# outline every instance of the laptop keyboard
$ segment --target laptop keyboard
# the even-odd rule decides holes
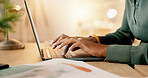
[[[65,57],[62,56],[64,49],[65,48],[59,49],[58,48],[54,49],[50,48],[53,47],[48,43],[50,42],[45,42],[44,47],[44,49],[42,49],[42,54],[44,59],[49,59],[56,58],[87,58],[85,57],[90,58],[92,58],[92,56],[80,50],[78,50],[74,52],[71,51],[67,52],[67,55],[66,53]]]
[[[53,49],[50,47],[46,48],[45,48],[42,50],[43,58],[47,59],[58,58],[64,58],[62,55],[62,54],[64,50],[65,49],[59,49],[55,48],[57,49]],[[71,52],[67,52],[67,55],[66,53],[65,58],[71,58],[76,56],[73,52],[69,51]]]

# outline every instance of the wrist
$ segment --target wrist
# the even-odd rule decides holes
[[[93,34],[89,36],[93,41],[94,42],[100,44],[101,44],[100,39],[99,37],[94,34]]]
[[[103,45],[104,47],[104,49],[101,54],[101,57],[106,57],[106,53],[108,45]]]
[[[97,43],[97,39],[94,37],[89,37],[90,41],[95,42],[93,43]]]

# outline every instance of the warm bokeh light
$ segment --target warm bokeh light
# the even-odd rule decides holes
[[[115,9],[110,9],[109,11],[108,9],[107,16],[109,18],[114,18],[117,14],[117,10]]]
[[[77,13],[78,11],[78,15],[79,19],[85,19],[89,16],[90,10],[89,12],[89,7],[85,6],[79,6],[78,9]]]
[[[99,24],[99,20],[95,20],[94,23],[95,26],[98,26]]]
[[[114,32],[121,26],[123,14],[125,9],[125,0],[28,0],[28,3],[36,26],[40,41],[50,40],[54,39],[63,33],[67,35],[80,35],[87,36],[91,34],[101,35],[105,35],[105,34]],[[14,38],[24,42],[29,42],[34,41],[34,39],[33,32],[31,35],[30,32],[32,32],[30,23],[28,16],[25,9],[24,2],[21,0],[10,0],[16,4],[14,8],[15,11],[22,10],[25,12],[23,18],[22,16],[22,21],[18,22],[14,27],[14,31],[15,29],[16,33],[9,33],[10,37],[10,38]],[[2,39],[1,36],[0,39]],[[0,8],[1,10],[1,6]]]
[[[21,6],[20,5],[16,5],[15,8],[17,11],[21,10]]]

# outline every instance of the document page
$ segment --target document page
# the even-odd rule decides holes
[[[0,71],[0,77],[5,78],[100,78],[98,77],[105,78],[120,78],[120,76],[107,72],[103,70],[90,65],[86,63],[81,61],[77,61],[62,59],[55,59],[51,60],[38,63],[25,65],[18,66],[12,67],[11,68]]]

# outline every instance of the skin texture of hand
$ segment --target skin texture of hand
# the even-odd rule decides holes
[[[60,36],[51,42],[52,46],[53,49],[57,48],[61,49],[62,47],[66,46],[64,52],[63,51],[63,56],[65,56],[65,54],[69,51],[74,51],[78,49],[81,49],[85,52],[92,55],[92,56],[101,57],[106,57],[106,52],[108,45],[104,45],[100,44],[100,45],[95,42],[97,42],[95,38],[93,37],[70,37],[66,35],[64,35],[64,34]]]

